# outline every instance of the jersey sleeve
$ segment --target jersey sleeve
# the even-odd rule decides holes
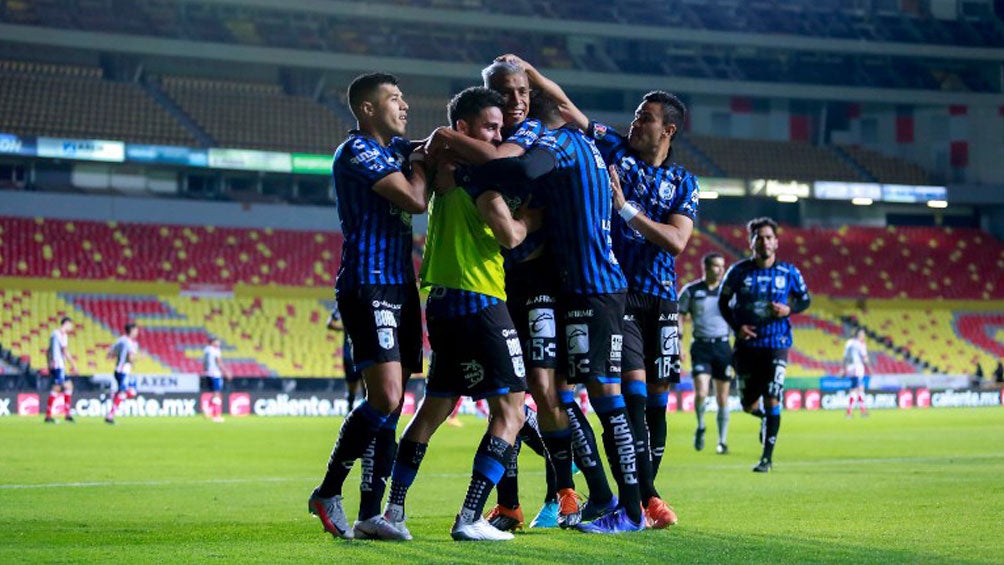
[[[616,151],[623,148],[626,144],[626,140],[617,131],[603,123],[592,121],[587,128],[586,135],[592,139],[603,157],[605,161],[609,162]]]
[[[546,133],[546,129],[540,121],[535,119],[526,119],[517,128],[505,141],[505,143],[512,143],[521,147],[525,150],[529,149],[542,136]]]
[[[672,203],[669,214],[683,215],[693,220],[697,217],[700,196],[697,178],[687,171],[682,177]]]
[[[791,293],[800,299],[809,299],[809,291],[802,275],[798,268],[791,264],[790,269],[790,275],[791,283],[789,288],[791,288]]]
[[[374,184],[388,175],[397,172],[403,172],[402,167],[403,158],[396,157],[395,142],[392,142],[391,149],[386,149],[373,140],[360,137],[352,141],[348,148],[348,155],[343,155],[343,166],[349,167],[353,173],[363,178],[368,184]]]

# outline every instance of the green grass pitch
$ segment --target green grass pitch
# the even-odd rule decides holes
[[[754,419],[742,414],[733,414],[729,456],[714,454],[715,417],[709,417],[708,448],[699,454],[692,449],[693,415],[670,415],[670,444],[657,485],[681,517],[679,525],[666,530],[609,537],[588,536],[574,531],[528,530],[506,544],[452,542],[448,532],[466,489],[473,451],[485,424],[469,416],[463,429],[443,428],[432,444],[408,502],[409,524],[416,541],[405,543],[333,540],[306,511],[306,498],[319,479],[341,419],[230,419],[219,425],[200,419],[121,419],[118,427],[82,417],[78,424],[43,425],[40,417],[0,419],[0,563],[306,563],[327,561],[345,563],[638,563],[642,562],[765,563],[846,562],[859,563],[1002,563],[1004,554],[1004,409],[875,411],[870,419],[845,420],[842,412],[788,412],[784,417],[772,474],[758,475],[749,471],[759,455]],[[522,458],[521,496],[529,522],[543,495],[542,462],[527,449]],[[358,501],[354,472],[346,488],[351,521]]]

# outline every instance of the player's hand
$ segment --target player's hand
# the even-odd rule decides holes
[[[743,325],[740,327],[739,338],[745,340],[753,339],[757,337],[757,334],[754,326],[750,325]]]
[[[430,135],[426,143],[422,149],[427,157],[433,159],[437,159],[440,153],[449,148],[448,143],[449,129],[444,126],[436,129]]]
[[[627,203],[623,193],[617,168],[611,165],[608,168],[610,179],[610,183],[613,199],[613,206],[615,211],[618,211]]]
[[[533,69],[532,65],[531,65],[517,55],[509,53],[498,56],[495,60],[497,62],[503,62],[513,64],[518,66],[525,71]]]
[[[774,317],[781,318],[786,317],[790,314],[791,310],[788,305],[777,302],[772,302],[770,307],[770,311]]]

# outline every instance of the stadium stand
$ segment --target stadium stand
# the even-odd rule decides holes
[[[153,296],[117,294],[62,293],[56,292],[0,289],[0,314],[5,346],[28,357],[33,368],[42,369],[46,366],[45,351],[49,335],[62,316],[67,315],[75,320],[76,326],[70,344],[82,374],[111,372],[111,362],[105,356],[127,320],[141,327],[139,341],[145,356],[136,365],[143,374],[166,374],[174,372],[201,373],[201,351],[211,335],[221,337],[225,360],[235,376],[246,377],[286,376],[291,377],[329,377],[342,375],[341,334],[323,330],[331,304],[321,300],[265,298],[211,298],[195,296]]]
[[[160,79],[164,92],[220,146],[272,150],[318,153],[331,153],[344,136],[348,128],[333,112],[310,98],[285,94],[279,84],[237,82],[184,77],[165,76]]]
[[[802,270],[810,287],[816,292],[834,297],[903,298],[938,300],[953,299],[997,300],[1004,299],[1004,244],[976,229],[962,228],[899,227],[846,227],[838,229],[807,229],[783,226],[780,255],[794,263]],[[734,250],[748,250],[745,228],[738,226],[709,226],[709,230]]]
[[[845,152],[848,156],[865,169],[877,182],[918,185],[929,185],[934,184],[928,173],[920,166],[902,159],[886,156],[880,153],[859,146],[837,145],[835,149]]]
[[[332,286],[341,247],[341,235],[335,232],[321,233],[266,229],[260,230],[205,226],[195,227],[14,218],[0,218],[4,248],[0,265],[0,276],[19,277],[102,279],[232,285],[239,282],[250,284],[273,284],[306,287]],[[9,250],[18,250],[15,256]]]
[[[1004,328],[1004,315],[1000,314],[1000,304],[982,303],[955,305],[939,308],[929,303],[907,300],[894,300],[872,305],[867,311],[856,314],[856,318],[867,328],[889,339],[894,346],[925,360],[936,370],[953,374],[970,374],[977,363],[985,367],[992,367],[1004,354],[1004,341],[1000,335]]]
[[[164,109],[145,93],[140,85],[102,80],[101,69],[93,67],[10,61],[0,61],[0,131],[21,135],[31,135],[121,140],[145,143],[194,146],[196,139]]]
[[[844,54],[788,53],[776,50],[754,50],[742,57],[725,56],[717,46],[681,48],[668,39],[660,41],[604,38],[585,50],[568,48],[580,40],[571,40],[558,29],[553,33],[487,29],[443,29],[417,21],[404,28],[386,20],[372,19],[366,35],[359,34],[358,21],[346,17],[223,4],[210,5],[188,2],[122,2],[115,0],[95,0],[91,10],[74,7],[68,10],[54,2],[37,2],[27,6],[15,1],[0,14],[18,23],[105,32],[136,33],[204,41],[446,61],[483,62],[503,51],[533,52],[541,67],[726,79],[849,85],[937,90],[948,88],[992,92],[1000,90],[985,74],[930,61],[920,63],[899,58]],[[496,7],[477,2],[407,3],[409,7],[496,12],[557,20],[616,22],[623,25],[670,26],[710,30],[952,45],[1004,45],[1004,26],[993,14],[951,22],[903,11],[897,14],[865,9],[851,13],[838,3],[819,6],[772,2],[759,3],[751,9],[738,10],[735,3],[724,0],[710,10],[683,0],[665,3],[658,10],[643,2],[554,4],[529,0]],[[395,0],[382,0],[395,6]]]
[[[782,173],[791,179],[804,180],[866,180],[857,171],[826,148],[814,146],[807,143],[710,137],[690,134],[687,139],[724,171],[728,176],[751,178],[775,178]]]

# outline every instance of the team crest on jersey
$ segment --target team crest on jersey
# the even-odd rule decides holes
[[[786,283],[786,279],[783,275],[775,276],[774,283],[775,287],[780,290],[785,288]]]
[[[668,180],[661,180],[658,191],[659,198],[663,200],[671,200],[675,192],[675,186]]]
[[[593,134],[596,139],[602,139],[607,134],[608,130],[607,126],[599,123],[594,123],[594,129]]]
[[[391,350],[395,344],[394,333],[392,328],[378,328],[377,332],[378,342],[379,346],[385,350]]]

